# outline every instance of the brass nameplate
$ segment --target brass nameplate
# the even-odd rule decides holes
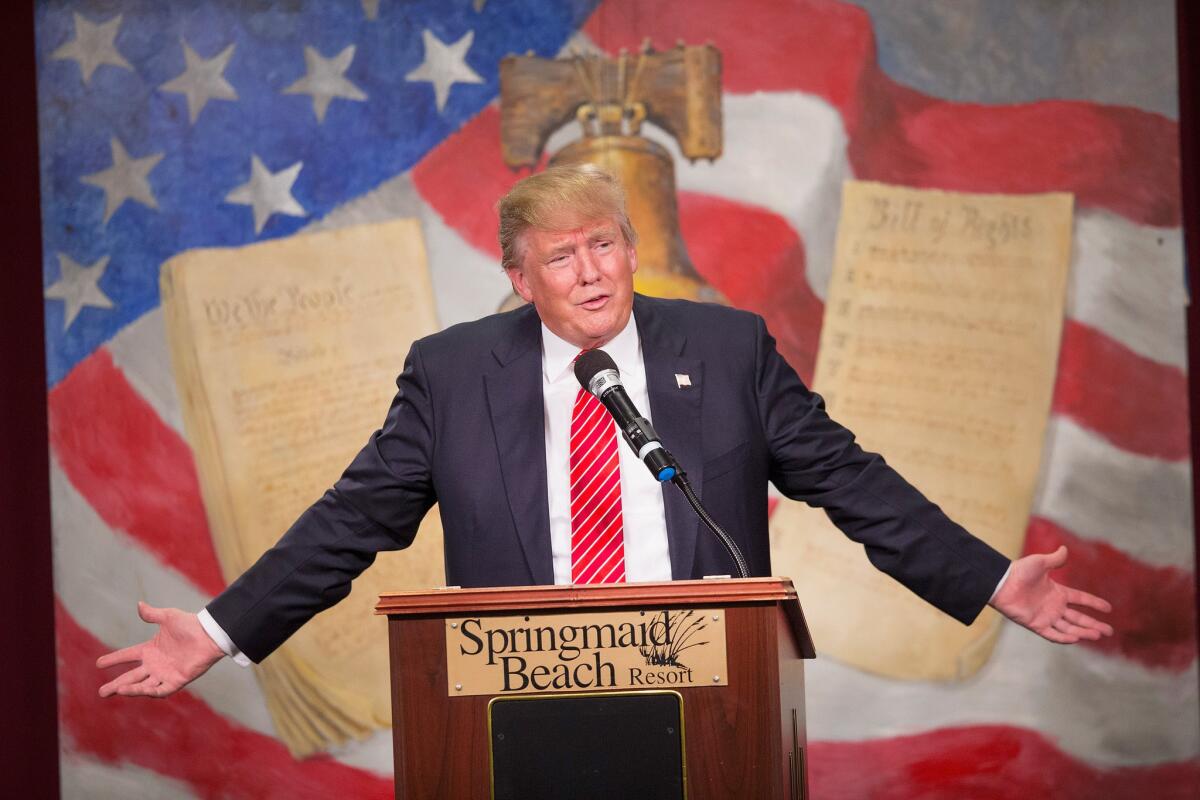
[[[506,695],[540,692],[571,692],[622,689],[662,689],[727,685],[725,617],[724,609],[651,610],[456,618],[446,620],[448,695]]]

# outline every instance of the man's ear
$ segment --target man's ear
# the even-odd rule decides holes
[[[628,259],[630,263],[631,273],[636,273],[638,266],[636,247],[626,245],[628,249]]]
[[[527,303],[532,303],[532,294],[524,275],[523,268],[519,267],[509,267],[504,270],[512,285],[514,291]]]

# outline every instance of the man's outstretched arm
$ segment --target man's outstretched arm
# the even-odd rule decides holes
[[[1112,611],[1110,603],[1092,594],[1060,584],[1050,577],[1050,572],[1065,565],[1068,555],[1067,548],[1061,545],[1055,552],[1047,554],[1033,554],[1014,561],[1009,574],[990,604],[1005,616],[1046,639],[1057,643],[1070,644],[1083,640],[1097,640],[1114,632],[1111,626],[1075,608],[1081,607],[1104,613]]]
[[[145,642],[103,655],[96,662],[97,667],[103,669],[120,665],[128,665],[128,670],[99,688],[101,698],[115,695],[130,696],[167,697],[203,674],[225,655],[201,625],[196,614],[170,608],[160,609],[139,601],[138,612],[142,620],[159,626],[152,638]]]

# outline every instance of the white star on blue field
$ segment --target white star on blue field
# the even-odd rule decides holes
[[[173,255],[192,248],[236,246],[291,234],[409,168],[498,96],[498,62],[507,54],[528,52],[552,58],[587,17],[597,0],[546,0],[522,4],[519,15],[499,3],[474,0],[407,0],[403,2],[341,3],[301,0],[288,4],[190,3],[126,0],[101,4],[53,1],[37,4],[36,21],[48,381],[55,386],[76,363],[159,303],[158,270]],[[93,272],[79,272],[73,265],[102,265]],[[88,276],[87,291],[70,289]]]

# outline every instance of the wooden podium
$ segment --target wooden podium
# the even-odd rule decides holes
[[[396,798],[572,797],[807,798],[803,661],[816,655],[792,583],[779,577],[598,585],[546,586],[382,594],[375,611],[389,617]]]

